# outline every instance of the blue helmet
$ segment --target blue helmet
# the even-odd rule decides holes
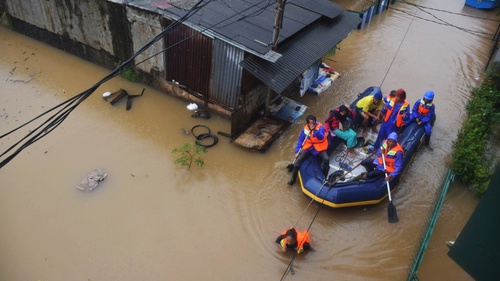
[[[434,92],[430,90],[426,92],[423,97],[424,99],[432,101],[434,98]]]
[[[386,139],[391,139],[397,142],[398,140],[398,136],[396,132],[391,132],[388,136],[388,138]]]
[[[376,99],[381,100],[382,98],[382,94],[380,90],[378,91],[374,94],[374,99]]]

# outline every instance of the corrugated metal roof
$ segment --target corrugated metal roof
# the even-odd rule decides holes
[[[361,19],[328,0],[288,0],[285,6],[283,24],[278,41],[278,48],[277,53],[272,50],[272,45],[276,7],[276,2],[267,0],[227,0],[223,1],[210,1],[196,13],[187,19],[185,24],[203,33],[212,38],[217,38],[241,49],[250,54],[240,65],[279,94],[290,84],[306,69],[319,59],[348,35],[351,31],[357,27]],[[173,19],[182,17],[188,11],[175,7],[169,0],[133,0],[127,4],[156,12],[162,12]]]
[[[318,22],[303,30],[283,46],[279,46],[278,52],[283,56],[274,63],[267,61],[256,56],[251,55],[240,63],[245,69],[251,73],[277,93],[281,93],[288,86],[308,68],[341,41],[348,36],[351,31],[356,28],[361,19],[347,11],[343,11],[341,15],[332,20],[325,18],[320,19]]]
[[[232,109],[237,108],[239,95],[241,91],[240,87],[242,78],[242,67],[237,63],[244,59],[244,52],[240,49],[233,46],[222,41],[215,39],[213,42],[213,79],[211,79],[211,94],[209,98]]]
[[[331,1],[322,1],[300,0],[291,0],[286,3],[287,5],[292,4],[298,6],[302,8],[322,15],[328,17],[332,19],[339,15],[342,11],[342,9],[340,9],[336,6],[335,5],[331,5]]]
[[[276,1],[262,0],[226,0],[224,1],[211,1],[188,19],[185,23],[211,37],[216,37],[230,43],[246,48],[248,52],[267,58],[272,51],[272,45],[276,12]],[[287,0],[285,6],[283,24],[278,40],[278,44],[288,39],[322,17],[333,19],[344,10],[328,0]],[[167,0],[133,0],[127,5],[136,6],[155,11],[162,11],[174,18],[180,18],[188,12],[184,9],[175,7],[175,3]]]

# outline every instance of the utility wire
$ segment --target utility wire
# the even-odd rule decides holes
[[[474,18],[482,20],[489,21],[500,22],[500,20],[488,18],[474,16],[460,13],[456,13],[445,10],[424,6],[412,3],[407,1],[401,0],[400,2],[414,7],[431,16],[437,20],[432,20],[421,17],[401,9],[395,8],[391,5],[387,7],[389,9],[410,15],[416,18],[441,25],[452,27],[471,34],[477,36],[488,39],[492,39],[481,35],[491,36],[495,35],[491,33],[487,33],[482,31],[472,30],[454,25],[440,18],[426,10],[431,10],[439,12],[446,13],[459,16]],[[367,2],[374,5],[377,5],[377,3],[369,0],[364,0]]]
[[[410,5],[424,9],[427,9],[445,13],[456,15],[473,18],[489,21],[500,22],[500,20],[488,18],[481,17],[459,13],[452,12],[445,10],[429,7],[416,4],[403,0],[400,2]]]
[[[240,21],[246,18],[260,15],[263,12],[270,6],[274,4],[269,0],[264,0],[254,4],[235,14],[186,38],[135,64],[130,64],[134,59],[152,45],[164,37],[166,33],[186,20],[213,0],[209,0],[206,4],[200,4],[205,0],[200,0],[182,17],[163,30],[160,34],[156,36],[145,45],[130,58],[119,66],[108,75],[92,87],[85,91],[43,113],[31,120],[11,131],[1,136],[0,139],[12,133],[58,108],[66,104],[77,103],[72,106],[67,105],[57,113],[28,134],[0,155],[0,158],[16,147],[25,139],[34,134],[36,135],[22,145],[12,154],[0,162],[0,169],[4,166],[25,148],[42,138],[58,126],[69,114],[78,105],[91,95],[101,84],[121,74],[122,72],[132,68],[160,54],[173,47],[178,45],[211,28],[235,17],[267,1],[265,6],[251,13],[240,18],[235,22]],[[48,125],[43,130],[42,125]],[[41,129],[42,132],[34,133]],[[56,115],[61,114],[60,117]],[[53,118],[54,120],[49,123]]]
[[[127,60],[98,82],[88,89],[79,94],[56,106],[15,129],[1,136],[0,139],[14,132],[37,119],[60,107],[63,107],[58,112],[50,117],[35,129],[31,131],[24,137],[0,155],[0,158],[20,144],[20,146],[15,151],[0,162],[0,169],[8,163],[23,150],[45,136],[60,125],[74,109],[86,99],[102,84],[120,74],[132,60],[162,38],[168,32],[173,28],[180,24],[191,16],[211,1],[210,0],[205,4],[201,5],[204,0],[200,0],[182,17],[167,27],[158,35],[152,39],[138,51]],[[22,142],[30,136],[33,136],[23,143]]]
[[[283,281],[288,276],[288,272],[292,271],[292,275],[293,273],[293,263],[297,255],[297,251],[294,251],[294,254],[291,259],[280,280]],[[309,233],[310,229],[311,229],[312,225],[316,218],[318,214],[321,209],[321,206],[318,206],[316,213],[310,223],[307,229],[307,233]],[[299,242],[298,240],[297,242]],[[304,238],[305,240],[305,237]],[[299,246],[299,243],[298,244]]]
[[[406,31],[404,35],[392,60],[390,64],[380,85],[380,87],[382,86],[390,70],[391,69],[396,57],[399,52],[404,41],[406,37],[413,22],[415,17],[412,17],[412,19],[409,25],[408,26]],[[415,10],[415,15],[417,12],[417,10]]]
[[[171,48],[172,48],[206,31],[207,30],[209,30],[218,25],[237,16],[250,9],[253,8],[262,3],[267,1],[269,0],[263,0],[263,1],[256,3],[245,10],[237,13],[232,16],[214,24],[210,26],[204,28],[188,37],[187,37],[176,43],[167,47],[145,59],[139,62],[138,62],[134,65],[130,66],[130,68],[134,67],[160,54],[165,52]],[[252,17],[259,13],[259,11],[256,11],[237,20],[238,21],[239,21],[245,18]],[[267,2],[269,3],[265,6],[260,9],[264,10],[268,7],[274,4],[274,3]],[[226,24],[225,26],[221,26],[223,27],[227,26]]]
[[[402,3],[412,6],[436,19],[436,21],[427,19],[416,15],[416,14],[412,15],[414,17],[422,20],[427,21],[441,25],[452,27],[470,34],[487,39],[492,39],[481,35],[493,36],[493,34],[481,31],[473,30],[457,26],[448,22],[426,10],[432,10],[445,13],[461,16],[474,18],[482,20],[500,22],[500,20],[492,19],[477,17],[459,13],[455,13],[448,11],[419,5],[409,2],[403,0]],[[410,15],[411,14],[406,11],[394,8],[391,9]]]

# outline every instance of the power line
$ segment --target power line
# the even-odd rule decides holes
[[[258,15],[263,12],[266,8],[274,4],[269,1],[271,0],[263,0],[263,1],[256,3],[242,11],[238,12],[235,14],[210,26],[204,28],[188,37],[187,37],[180,41],[165,48],[160,51],[133,65],[128,68],[130,68],[134,67],[160,54],[165,52],[169,49],[174,47],[202,33],[207,30],[209,30],[218,25],[237,16],[250,9],[253,8],[262,3],[268,1],[268,4],[263,7],[262,7],[260,13],[258,10],[237,20],[238,21],[240,21],[246,18],[251,17]],[[223,27],[230,25],[229,24],[226,25],[221,27]],[[230,23],[231,24],[235,22]]]
[[[434,8],[420,5],[416,4],[403,0],[399,2],[412,6],[436,19],[437,20],[432,20],[421,17],[401,9],[395,8],[391,5],[387,7],[389,9],[403,13],[422,20],[434,23],[441,25],[452,27],[468,33],[483,38],[488,39],[492,39],[481,35],[494,36],[494,34],[481,31],[472,30],[454,25],[442,19],[428,11],[425,9],[449,14],[466,17],[474,18],[482,20],[489,21],[500,22],[500,20],[488,18],[474,16],[461,13],[457,13],[441,9]],[[367,2],[374,5],[377,5],[377,3],[370,0],[364,0]]]
[[[382,86],[390,70],[391,69],[396,57],[399,52],[404,41],[407,35],[415,17],[413,16],[409,25],[408,26],[406,31],[404,35],[392,60],[383,78],[381,83],[380,86]],[[418,11],[415,11],[415,15],[416,13]]]
[[[0,155],[0,158],[13,149],[30,136],[35,135],[23,144],[9,156],[0,162],[0,169],[4,166],[25,148],[42,138],[62,123],[67,116],[82,102],[87,98],[103,83],[119,75],[124,71],[132,68],[166,51],[171,48],[176,46],[209,29],[242,14],[247,11],[267,1],[267,4],[261,8],[236,20],[236,22],[246,18],[260,15],[264,11],[273,4],[270,0],[264,0],[254,4],[237,13],[190,36],[135,64],[130,64],[134,59],[152,45],[164,37],[167,32],[176,27],[212,1],[210,0],[202,5],[203,0],[200,0],[182,17],[171,24],[151,40],[133,55],[104,78],[87,90],[41,114],[33,119],[11,131],[1,136],[0,139],[12,133],[54,110],[65,105],[67,105],[35,129],[30,131],[27,135],[13,145]],[[47,126],[42,128],[43,124]],[[48,121],[53,120],[52,123]],[[73,102],[74,105],[70,106]],[[227,3],[223,1],[227,6]]]
[[[456,13],[440,9],[433,8],[419,5],[409,2],[402,0],[401,2],[408,5],[413,6],[424,13],[425,13],[434,18],[434,20],[427,19],[416,15],[416,13],[412,15],[408,12],[403,10],[392,7],[389,7],[396,11],[407,14],[419,19],[441,25],[452,27],[470,34],[483,38],[487,39],[491,39],[491,38],[483,36],[484,35],[490,36],[494,36],[494,34],[481,31],[473,30],[457,26],[448,22],[428,11],[426,9],[461,16],[469,17],[478,19],[491,21],[500,22],[500,20],[484,18],[472,16],[460,13]]]
[[[487,18],[475,16],[470,15],[461,13],[457,13],[441,9],[434,8],[420,5],[405,1],[406,0],[401,0],[401,2],[406,4],[425,9],[433,10],[445,13],[456,15],[473,18],[490,21],[499,22],[500,22],[500,20]]]
[[[30,132],[0,155],[2,157],[19,145],[19,147],[0,162],[0,169],[8,163],[22,151],[29,146],[44,137],[51,132],[61,124],[73,110],[92,94],[100,85],[120,74],[132,60],[162,38],[169,31],[186,20],[199,10],[212,1],[210,0],[206,3],[202,5],[203,0],[199,0],[183,17],[171,24],[158,35],[153,38],[138,51],[132,55],[129,59],[116,68],[110,73],[98,82],[88,89],[77,95],[65,101],[13,130],[1,136],[0,139],[12,133],[54,110],[63,107],[58,112],[51,116],[39,126]]]

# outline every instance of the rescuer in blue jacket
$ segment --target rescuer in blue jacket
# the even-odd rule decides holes
[[[317,121],[316,117],[312,115],[306,116],[306,124],[300,134],[297,143],[294,157],[296,161],[293,168],[292,176],[287,185],[293,185],[297,178],[300,166],[306,159],[310,155],[319,156],[321,163],[324,176],[326,178],[329,172],[329,158],[327,154],[328,143],[327,134],[323,125]]]
[[[373,149],[378,149],[382,141],[386,139],[388,135],[392,132],[400,132],[406,121],[410,120],[410,108],[409,104],[406,100],[406,94],[405,90],[400,88],[396,92],[395,97],[387,97],[387,103],[385,107],[384,114],[382,115],[383,121],[376,140],[373,146]]]
[[[425,145],[432,149],[430,146],[430,138],[432,131],[432,123],[435,117],[435,106],[433,102],[434,96],[434,92],[430,90],[424,94],[423,98],[416,101],[413,107],[410,120],[405,122],[405,126],[413,122],[417,122],[419,126],[423,126],[425,130]]]
[[[388,181],[396,177],[402,173],[403,167],[403,161],[404,151],[397,141],[398,141],[398,136],[396,132],[391,132],[386,140],[377,152],[378,157],[374,160],[370,158],[366,159],[361,162],[361,165],[364,166],[367,172],[363,177],[364,179],[369,178],[383,177],[387,173],[385,180]],[[384,170],[384,166],[382,156],[382,152],[385,159],[386,167]]]

